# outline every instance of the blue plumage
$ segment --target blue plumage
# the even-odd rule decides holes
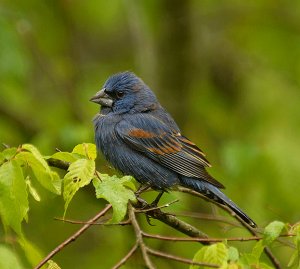
[[[224,187],[221,183],[208,174],[206,170],[210,165],[203,152],[192,142],[181,134],[180,130],[173,119],[160,104],[155,95],[143,81],[131,72],[124,72],[113,75],[105,82],[104,87],[90,100],[101,105],[101,111],[94,119],[96,145],[110,163],[117,169],[125,174],[134,176],[140,183],[148,185],[157,190],[166,190],[175,185],[181,185],[194,190],[217,202],[228,206],[248,224],[255,227],[255,223],[244,213],[223,193],[219,189]]]

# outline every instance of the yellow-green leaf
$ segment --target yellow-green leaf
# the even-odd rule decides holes
[[[8,160],[15,156],[17,153],[17,151],[18,149],[14,147],[10,147],[12,148],[8,148],[2,151],[2,154],[6,160]]]
[[[27,186],[29,192],[36,201],[40,202],[41,200],[41,199],[37,191],[32,185],[31,181],[30,181],[29,177],[27,178],[26,178],[25,182]]]
[[[50,259],[47,263],[48,266],[47,269],[60,269],[62,268],[58,266],[58,264],[51,260]]]
[[[89,143],[82,143],[84,144],[80,144],[76,146],[75,146],[72,152],[73,153],[79,154],[85,156],[89,159],[91,160],[95,160],[97,155],[96,147],[95,144]]]
[[[217,243],[209,246],[205,246],[200,249],[195,255],[193,259],[193,261],[208,263],[221,266],[227,263],[228,257],[228,250],[225,244],[221,243]],[[192,265],[191,264],[190,269],[207,269],[211,267],[204,266]]]
[[[79,159],[76,155],[68,152],[58,152],[54,153],[51,157],[52,158],[67,162],[72,163],[76,161],[78,159]]]
[[[125,177],[119,178],[116,176],[110,176],[106,174],[100,174],[101,180],[97,178],[94,179],[93,182],[96,192],[96,198],[102,198],[108,201],[112,205],[113,209],[113,216],[110,222],[114,223],[118,223],[123,220],[126,214],[127,210],[127,205],[129,200],[135,201],[136,199],[134,192],[130,189],[125,186],[131,185],[129,183],[130,177]]]
[[[65,202],[65,210],[64,214],[65,214],[69,204],[76,192],[81,188],[86,185],[90,183],[90,182],[94,176],[95,170],[95,163],[93,160],[83,159],[79,159],[70,165],[67,173],[64,178],[64,190],[63,195]]]
[[[29,209],[28,201],[28,197],[26,189],[26,184],[24,179],[22,170],[18,164],[16,160],[11,160],[3,164],[0,168],[0,213],[2,220],[3,224],[12,228],[18,235],[22,235],[21,224],[22,220],[27,219],[27,213]]]
[[[60,194],[61,192],[61,181],[58,174],[50,169],[50,168],[44,159],[42,159],[38,154],[34,154],[31,152],[25,151],[16,155],[16,159],[21,160],[31,168],[34,176],[41,185],[48,190],[56,194]]]
[[[264,236],[263,240],[265,245],[270,245],[276,238],[280,236],[280,234],[285,226],[285,223],[278,221],[274,221],[272,222],[266,226],[264,232]]]

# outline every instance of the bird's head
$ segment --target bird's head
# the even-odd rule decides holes
[[[132,72],[122,72],[111,76],[105,83],[102,89],[95,94],[90,100],[91,101],[101,105],[101,106],[106,112],[111,111],[117,113],[124,113],[129,112],[131,113],[148,111],[155,109],[159,105],[155,95],[143,81]]]

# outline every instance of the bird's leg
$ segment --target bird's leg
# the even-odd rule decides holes
[[[155,199],[150,205],[152,207],[157,207],[158,204],[161,198],[164,193],[164,191],[163,191],[159,192],[159,193]]]
[[[143,185],[141,184],[138,189],[135,193],[135,194],[137,197],[140,196],[141,193],[149,189],[151,187],[148,185]]]
[[[145,191],[151,187],[148,185],[140,185],[138,189],[135,193],[136,198],[140,203],[144,204],[143,208],[147,207],[148,205],[148,204],[145,200],[140,197],[141,193]]]
[[[156,208],[164,192],[165,191],[163,191],[159,192],[159,193],[155,199],[149,206],[149,208]],[[146,214],[146,218],[147,222],[150,226],[156,226],[151,223],[151,218],[150,216]]]

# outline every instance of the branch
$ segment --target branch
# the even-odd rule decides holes
[[[191,237],[207,238],[207,235],[203,233],[194,227],[187,223],[182,221],[175,217],[162,212],[160,209],[157,209],[152,211],[146,212],[147,215],[158,220]],[[243,221],[231,210],[227,207],[214,203],[219,207],[226,211],[231,215],[237,219],[252,235],[256,236],[257,234],[253,228],[252,228]],[[47,161],[50,166],[56,167],[65,170],[67,170],[69,166],[69,163],[62,161],[54,159],[48,159]],[[276,258],[272,253],[269,247],[264,247],[264,251],[276,269],[281,269],[281,266],[279,262]],[[208,199],[201,194],[189,189],[179,186],[177,189],[181,192],[188,193],[200,197],[205,200],[213,203],[213,201]],[[37,269],[41,267],[37,267]]]
[[[199,193],[190,189],[183,187],[179,186],[178,189],[181,192],[188,193],[198,197],[200,197],[208,201],[213,203],[227,212],[238,220],[240,224],[242,224],[252,235],[256,236],[257,234],[255,230],[247,224],[229,208],[220,204],[215,203],[213,200],[210,200]],[[276,269],[281,269],[281,266],[279,262],[275,256],[272,253],[269,247],[265,247],[264,250],[265,254],[267,255],[273,265]]]
[[[130,202],[128,205],[128,211],[129,217],[130,219],[136,235],[137,243],[141,250],[143,258],[147,267],[150,269],[155,269],[154,265],[153,265],[147,252],[147,249],[143,241],[142,232],[136,218],[135,213],[133,206],[132,206]]]
[[[205,238],[209,238],[208,237],[207,235],[188,223],[185,222],[179,219],[173,215],[163,212],[158,208],[155,209],[150,211],[145,212],[147,215],[162,222],[175,229],[191,237]],[[135,207],[140,208],[144,208],[148,206],[149,205],[145,202],[141,202],[141,200],[138,205],[135,205]]]
[[[95,225],[112,226],[116,226],[118,225],[123,226],[131,224],[131,222],[128,218],[128,220],[117,223],[113,223],[99,222],[94,222],[92,223],[88,221],[81,221],[68,219],[60,218],[56,218],[58,217],[54,218],[56,220],[72,224],[85,224],[89,223],[91,225]]]
[[[229,241],[238,241],[242,242],[247,241],[257,241],[263,239],[263,236],[259,236],[243,237],[221,238],[192,238],[176,237],[172,237],[164,236],[142,232],[143,236],[151,239],[155,239],[168,241],[172,241],[177,242],[175,241],[186,242],[212,242],[210,243]],[[280,237],[290,237],[295,235],[287,234],[283,234],[285,235],[280,235]]]
[[[49,166],[54,167],[67,171],[69,167],[70,163],[69,163],[65,161],[60,160],[52,158],[50,158],[46,160]]]
[[[112,267],[112,269],[116,269],[120,268],[123,264],[125,264],[130,257],[134,254],[138,247],[138,243],[136,243],[131,249],[118,263]]]
[[[96,221],[101,217],[106,214],[107,211],[112,207],[110,203],[109,205],[108,205],[96,215],[92,218],[81,228],[71,236],[63,242],[47,255],[34,269],[38,269],[40,268],[55,255],[65,247],[69,244],[74,241],[83,233]]]
[[[194,261],[189,259],[184,258],[159,251],[157,251],[148,247],[147,248],[147,252],[152,255],[160,257],[167,259],[173,260],[184,263],[194,265],[204,266],[214,268],[220,268],[220,265],[207,263],[199,262]]]

